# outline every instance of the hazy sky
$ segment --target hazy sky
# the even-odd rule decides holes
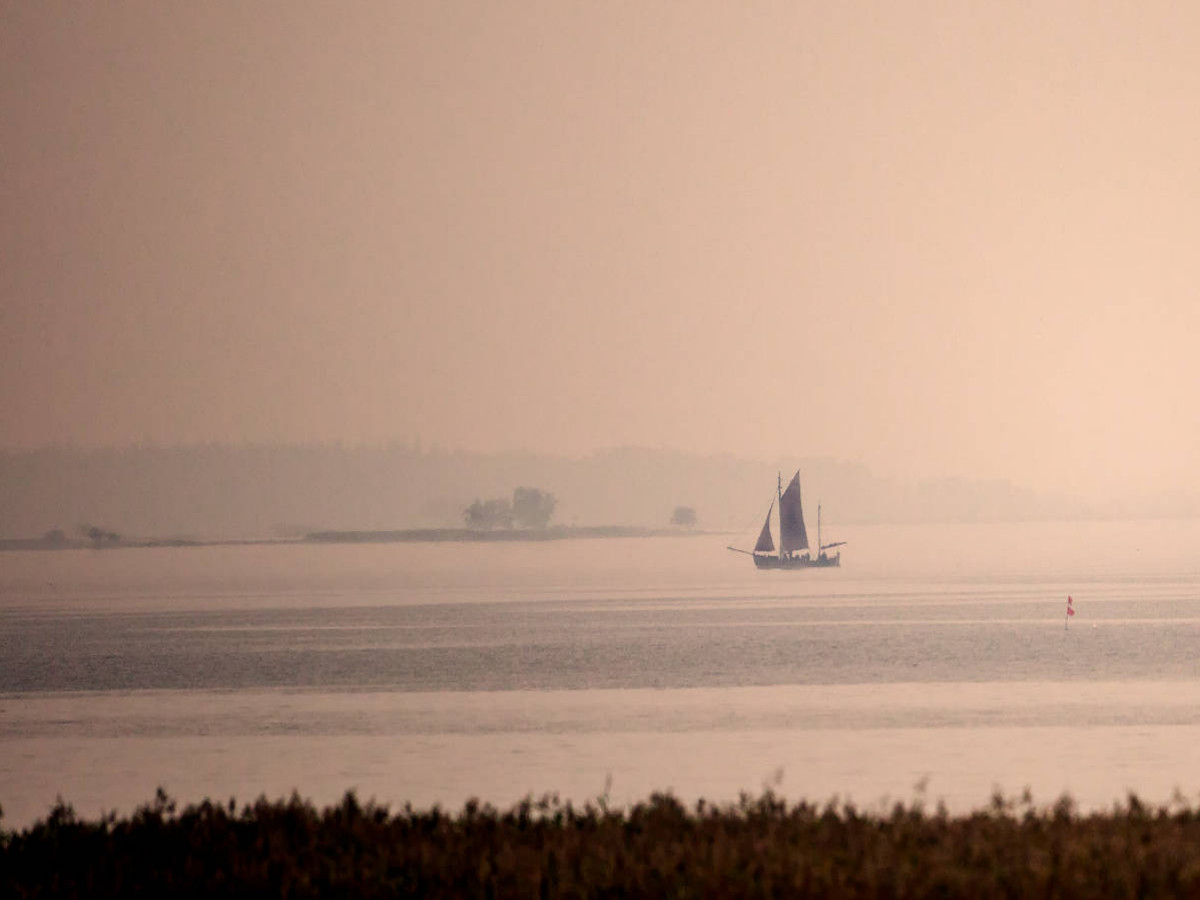
[[[1200,331],[1200,5],[1188,3],[646,3],[642,2],[450,3],[59,2],[0,0],[0,440],[3,444],[421,439],[470,450],[521,448],[575,455],[626,443],[769,458],[826,455],[865,462],[882,475],[984,475],[1087,494],[1200,488],[1196,336]]]

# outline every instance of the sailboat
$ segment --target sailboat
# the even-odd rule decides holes
[[[830,555],[825,551],[843,546],[846,541],[821,544],[821,509],[818,505],[817,555],[814,559],[811,553],[803,516],[799,475],[797,470],[785,491],[782,487],[781,475],[777,477],[777,494],[779,514],[780,541],[777,553],[771,530],[771,519],[776,503],[773,499],[753,552],[729,546],[730,550],[751,555],[758,569],[792,569],[840,566],[840,552]]]

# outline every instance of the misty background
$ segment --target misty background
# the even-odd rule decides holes
[[[4,534],[92,522],[132,533],[260,534],[297,525],[362,528],[454,523],[463,504],[529,483],[558,495],[557,521],[663,523],[676,503],[693,504],[708,528],[751,520],[769,495],[776,468],[803,467],[807,498],[822,498],[832,522],[1096,514],[1191,514],[1200,484],[1195,335],[1200,329],[1200,148],[1199,5],[1168,3],[959,4],[925,0],[897,3],[360,3],[279,6],[219,0],[195,5],[0,0],[0,436]],[[456,452],[415,451],[404,442],[415,434]]]
[[[612,449],[576,459],[521,452],[486,454],[423,447],[417,441],[376,446],[314,445],[205,445],[87,449],[65,447],[0,452],[0,538],[32,537],[58,527],[72,538],[81,524],[99,526],[126,537],[206,539],[292,537],[326,529],[377,530],[424,527],[464,527],[463,510],[476,498],[508,498],[519,485],[552,492],[557,500],[552,525],[624,525],[667,529],[676,505],[695,508],[698,529],[756,533],[774,493],[777,471],[786,478],[800,465],[809,528],[815,532],[817,503],[822,503],[826,536],[835,539],[838,524],[1019,521],[1108,517],[1193,516],[1200,512],[1200,498],[1175,493],[1152,499],[1115,498],[1106,504],[1091,504],[1066,496],[1035,492],[1004,481],[976,481],[952,478],[914,482],[878,477],[862,464],[825,459],[762,461],[636,448]]]

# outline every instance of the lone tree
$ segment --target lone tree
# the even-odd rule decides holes
[[[697,521],[697,515],[695,509],[689,506],[677,506],[674,510],[670,522],[672,525],[682,527],[694,527]]]
[[[463,511],[464,520],[468,527],[480,529],[513,528],[513,509],[508,500],[502,498],[483,501],[477,499]]]
[[[512,504],[512,513],[517,526],[527,528],[544,528],[549,524],[556,506],[556,499],[552,493],[529,487],[518,487],[514,490]]]
[[[93,547],[107,547],[116,546],[121,543],[121,537],[118,533],[106,530],[94,525],[81,524],[78,529],[81,535],[82,535],[92,542]]]
[[[467,527],[479,529],[512,528],[516,525],[522,528],[543,528],[548,525],[556,506],[556,499],[553,494],[532,487],[519,487],[514,490],[512,500],[498,498],[482,501],[478,498],[462,512]]]

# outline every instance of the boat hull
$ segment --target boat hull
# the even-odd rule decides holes
[[[822,553],[816,558],[806,555],[780,558],[778,555],[754,554],[753,557],[756,567],[760,569],[798,569],[840,567],[840,553],[832,555]]]

